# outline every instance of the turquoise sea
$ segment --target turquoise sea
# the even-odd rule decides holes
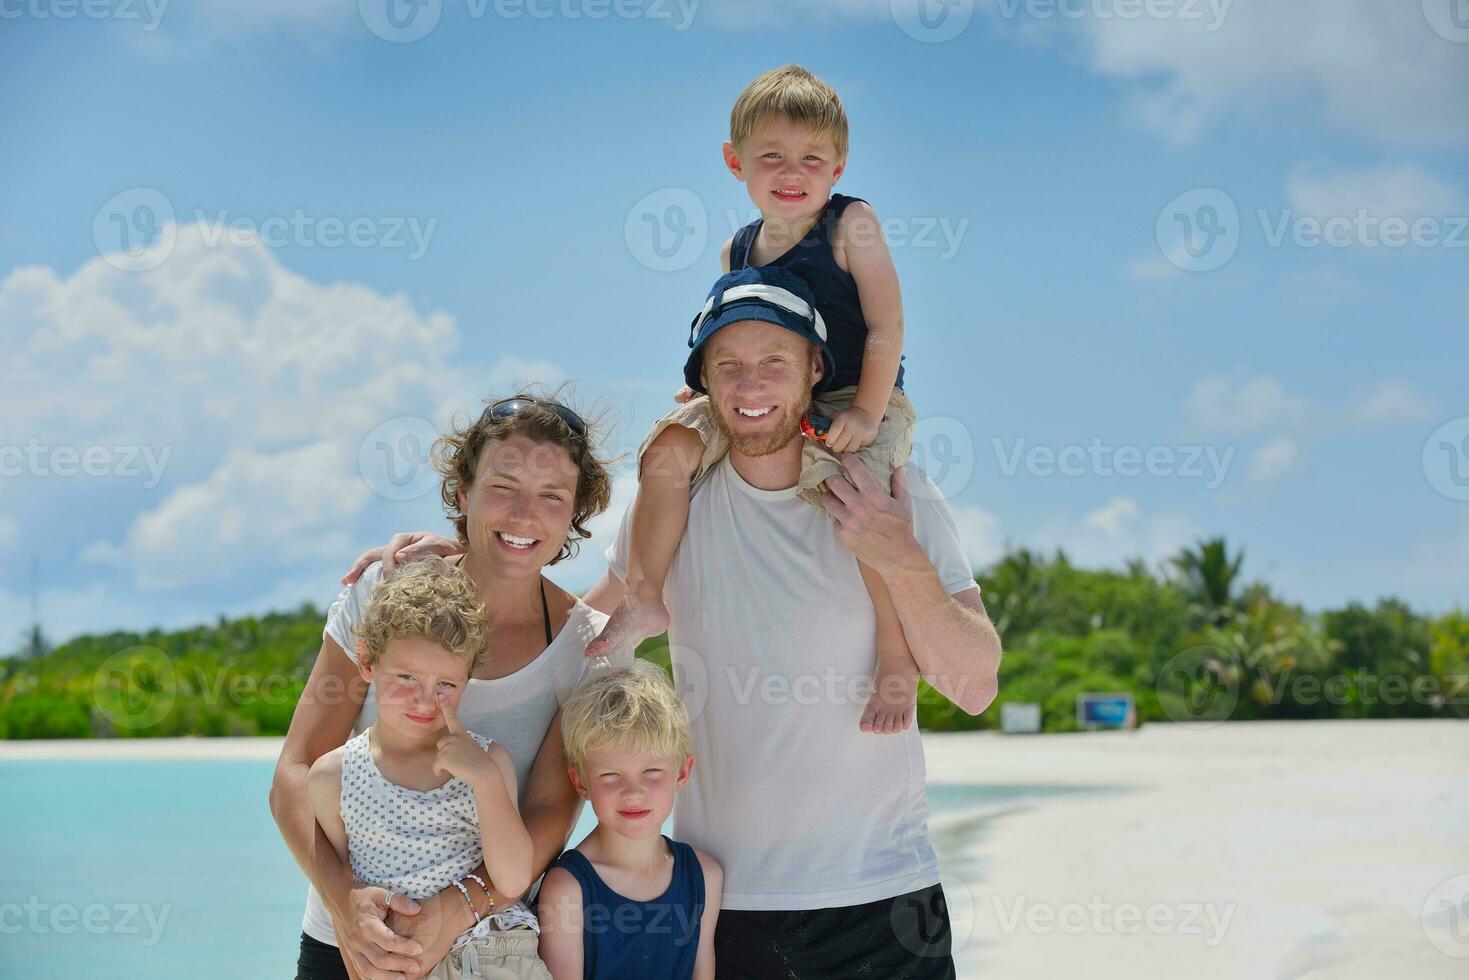
[[[0,798],[4,806],[3,838],[0,842],[0,978],[7,980],[122,978],[292,978],[307,883],[278,834],[266,801],[274,763],[259,761],[90,761],[15,760],[0,763]],[[999,803],[995,788],[930,786],[932,813]],[[588,808],[573,841],[591,829],[592,815]]]

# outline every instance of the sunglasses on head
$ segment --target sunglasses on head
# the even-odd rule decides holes
[[[569,408],[552,400],[523,396],[500,399],[487,407],[485,414],[492,422],[501,422],[524,412],[534,405],[552,412],[565,423],[574,435],[585,438],[586,432],[586,424],[582,418]]]

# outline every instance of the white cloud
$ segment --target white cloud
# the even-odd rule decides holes
[[[341,442],[319,442],[274,454],[234,448],[205,480],[175,488],[155,509],[136,515],[120,546],[101,541],[84,552],[84,559],[129,570],[141,589],[166,589],[192,584],[254,579],[261,569],[289,567],[331,555],[346,555],[351,545],[347,528],[368,502],[372,493]]]
[[[1222,20],[1215,21],[1208,4],[1185,5],[1201,11],[1199,18],[1087,16],[1077,21],[1093,69],[1129,84],[1134,111],[1145,124],[1176,142],[1190,142],[1212,120],[1239,108],[1270,110],[1286,101],[1317,108],[1332,125],[1377,142],[1400,144],[1457,144],[1469,139],[1469,124],[1459,103],[1444,93],[1469,90],[1469,58],[1429,28],[1418,2],[1384,3],[1379,0],[1296,0],[1290,4],[1265,0],[1221,0]],[[1116,4],[1090,4],[1083,7],[1104,10]]]
[[[1386,165],[1373,168],[1325,172],[1308,167],[1298,167],[1289,178],[1288,189],[1291,208],[1300,215],[1313,217],[1323,221],[1335,217],[1351,218],[1362,211],[1379,220],[1390,217],[1400,218],[1410,222],[1422,217],[1437,218],[1465,214],[1464,197],[1456,187],[1416,165]]]
[[[1200,377],[1194,384],[1185,401],[1186,427],[1191,432],[1205,436],[1234,438],[1286,434],[1303,442],[1332,434],[1352,433],[1426,422],[1436,414],[1436,403],[1411,382],[1403,379],[1386,379],[1351,394],[1337,404],[1328,404],[1288,389],[1280,379],[1266,375],[1253,376],[1238,368],[1229,374]]]
[[[42,267],[21,268],[0,282],[0,388],[8,396],[0,421],[0,444],[23,445],[29,440],[77,449],[139,445],[169,452],[162,482],[120,506],[104,480],[70,484],[86,498],[113,508],[111,520],[97,525],[83,559],[142,590],[216,586],[267,589],[287,576],[303,582],[306,568],[343,566],[359,545],[351,536],[359,521],[391,506],[392,493],[374,496],[374,474],[358,469],[365,438],[388,419],[416,418],[423,449],[454,412],[476,414],[485,394],[519,380],[559,381],[563,374],[552,363],[509,356],[479,367],[458,356],[460,338],[452,316],[417,313],[403,296],[386,296],[358,283],[315,284],[290,271],[259,241],[208,241],[199,226],[179,227],[171,255],[150,272],[128,273],[96,258],[66,278]],[[29,509],[43,506],[39,481],[21,481],[6,516],[24,527]],[[86,528],[86,505],[77,520]]]
[[[1130,559],[1139,558],[1150,564],[1164,560],[1198,537],[1198,529],[1185,517],[1167,514],[1145,515],[1136,501],[1127,497],[1116,497],[1078,518],[1056,517],[1044,523],[1027,543],[1045,553],[1059,548],[1076,564],[1089,567],[1120,567]]]
[[[1270,113],[1286,101],[1320,115],[1332,126],[1381,144],[1446,145],[1469,141],[1469,124],[1459,103],[1445,93],[1469,90],[1469,62],[1462,49],[1431,30],[1418,0],[1390,3],[1379,0],[1215,0],[1127,5],[1111,0],[1036,4],[1025,0],[980,0],[972,6],[987,15],[987,26],[1031,47],[1057,41],[1075,46],[1092,70],[1125,86],[1128,106],[1138,121],[1171,141],[1187,144],[1221,116]],[[822,27],[838,21],[897,24],[894,0],[704,0],[699,15],[718,27],[737,30]],[[973,44],[983,27],[977,16],[951,44]],[[912,21],[917,0],[904,0],[896,7]],[[964,16],[970,4],[949,7],[949,17]],[[1125,15],[1161,9],[1166,16]]]
[[[1252,455],[1247,467],[1247,476],[1253,482],[1263,484],[1274,483],[1291,473],[1300,469],[1303,463],[1300,448],[1294,440],[1288,437],[1277,437],[1257,448]]]

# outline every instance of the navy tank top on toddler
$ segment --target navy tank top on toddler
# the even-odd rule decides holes
[[[779,267],[802,277],[810,287],[827,328],[828,342],[835,364],[834,376],[826,388],[856,386],[859,382],[868,331],[854,277],[836,263],[831,243],[842,214],[850,204],[863,199],[833,193],[818,220],[802,239],[765,266]],[[763,222],[763,217],[743,227],[733,235],[730,252],[730,271],[737,271],[750,265],[750,250]],[[895,387],[901,390],[904,384],[904,370],[901,357]]]
[[[688,980],[693,977],[705,899],[704,873],[692,846],[664,837],[675,860],[670,884],[662,895],[643,903],[625,897],[608,887],[585,856],[576,850],[565,851],[551,866],[565,868],[580,884],[583,910],[584,976],[587,980]]]

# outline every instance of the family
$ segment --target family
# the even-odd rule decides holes
[[[929,478],[908,464],[915,415],[903,388],[903,319],[898,279],[871,207],[832,191],[847,163],[847,122],[838,94],[806,69],[791,65],[760,75],[737,99],[723,156],[762,214],[723,245],[721,274],[693,321],[679,406],[656,424],[638,451],[639,488],[596,585],[582,598],[557,587],[542,571],[571,555],[611,498],[611,477],[594,427],[555,393],[518,391],[440,437],[433,454],[454,536],[400,535],[356,560],[327,616],[321,648],[292,720],[270,791],[271,814],[309,883],[296,978],[887,978],[954,978],[949,921],[927,824],[924,753],[914,719],[919,678],[973,715],[994,701],[1001,650],[947,506]],[[675,681],[632,653],[638,641],[666,630]],[[567,850],[583,801],[592,804],[597,828]]]

